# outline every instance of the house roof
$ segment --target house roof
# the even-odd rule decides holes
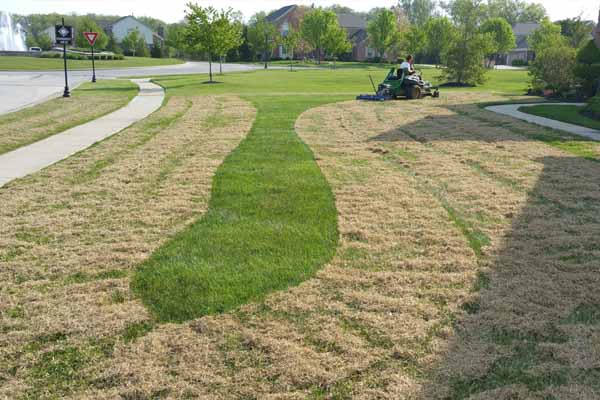
[[[337,15],[340,26],[347,29],[350,28],[355,28],[362,29],[366,28],[367,24],[366,20],[363,16],[355,14],[339,14]]]
[[[275,22],[283,17],[293,10],[298,6],[294,5],[290,5],[281,8],[277,10],[270,13],[266,18],[267,21],[272,23]]]
[[[530,34],[540,26],[538,23],[518,23],[513,26],[513,32],[515,36],[526,36]]]
[[[359,29],[349,37],[349,40],[353,43],[358,44],[363,42],[368,39],[368,34],[366,30],[364,29]]]

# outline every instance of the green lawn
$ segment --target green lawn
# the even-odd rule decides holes
[[[337,244],[337,220],[333,196],[310,151],[295,134],[294,124],[301,112],[326,103],[352,99],[358,94],[372,91],[367,72],[360,69],[335,70],[302,70],[294,73],[283,70],[258,71],[217,76],[221,84],[204,86],[205,76],[174,76],[161,78],[155,81],[165,87],[169,96],[179,95],[236,94],[250,101],[258,110],[257,117],[250,134],[224,162],[216,173],[208,212],[190,228],[178,235],[138,268],[132,284],[134,290],[160,321],[181,321],[230,310],[249,301],[262,299],[268,293],[298,284],[309,278],[334,255]],[[526,74],[509,71],[522,79],[517,87],[516,78],[501,86],[517,92],[525,91]],[[505,79],[506,71],[493,71],[493,79]],[[386,73],[382,70],[373,79],[382,80]]]
[[[138,93],[138,86],[129,80],[100,80],[95,83],[86,82],[73,91],[70,98],[58,97],[38,105],[26,108],[22,110],[0,116],[0,155],[7,152],[43,139],[66,130],[70,128],[98,118],[124,106]]]
[[[580,114],[582,107],[573,105],[544,105],[521,107],[519,111],[530,114],[556,120],[586,127],[600,130],[600,121],[588,117]]]
[[[14,56],[0,56],[0,70],[54,70],[63,68],[63,60],[52,58],[20,57]],[[184,62],[178,59],[168,58],[161,59],[145,57],[127,57],[123,60],[116,60],[112,61],[102,60],[96,60],[95,64],[97,68],[101,69],[118,68],[141,67],[180,64]],[[92,69],[92,64],[90,60],[68,60],[68,66],[72,69]]]

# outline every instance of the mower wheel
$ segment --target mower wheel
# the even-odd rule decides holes
[[[408,98],[411,99],[420,99],[422,95],[422,91],[420,87],[415,85],[416,86],[411,86],[408,90]]]
[[[433,93],[432,97],[437,98],[438,98],[440,94],[439,91],[440,90],[435,90]]]

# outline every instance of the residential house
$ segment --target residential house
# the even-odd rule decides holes
[[[368,45],[367,22],[365,16],[354,14],[338,14],[338,21],[340,26],[346,30],[348,34],[348,39],[352,44],[352,59],[356,61],[365,61],[373,58],[377,55],[375,50],[369,47]]]
[[[141,38],[143,38],[146,43],[149,47],[153,46],[156,40],[162,42],[163,38],[156,33],[149,27],[132,16],[127,16],[119,19],[105,28],[105,31],[112,34],[117,43],[121,43],[122,41],[128,34],[137,29]]]
[[[362,61],[376,57],[376,51],[368,46],[367,33],[366,29],[367,25],[366,20],[363,16],[354,14],[338,14],[339,25],[348,31],[348,38],[352,44],[352,60]],[[286,36],[289,30],[299,30],[303,17],[311,8],[295,5],[291,5],[281,8],[271,13],[267,17],[267,21],[273,23],[282,36]],[[273,51],[273,57],[285,59],[291,57],[286,52],[285,46],[280,46]],[[294,57],[305,56],[299,53]]]
[[[498,60],[500,64],[512,65],[514,61],[519,60],[523,62],[531,62],[535,57],[535,52],[529,47],[528,40],[528,36],[541,26],[537,23],[518,23],[513,26],[513,31],[516,41],[516,47],[507,54],[506,55],[504,60]]]
[[[300,25],[303,17],[307,10],[306,7],[295,5],[290,5],[281,8],[269,14],[266,18],[267,21],[275,25],[280,34],[285,37],[291,30],[296,30],[300,29]],[[273,51],[273,57],[284,59],[289,58],[293,55],[287,53],[284,46],[280,45]]]
[[[155,32],[149,27],[132,16],[126,16],[115,21],[107,20],[98,20],[97,22],[107,34],[112,35],[117,43],[121,43],[124,38],[131,32],[137,29],[141,38],[143,38],[147,45],[151,48],[157,42],[163,43],[164,41],[163,36]],[[56,44],[55,27],[53,26],[46,29],[45,31],[51,39],[53,44]],[[75,34],[79,34],[76,31]]]

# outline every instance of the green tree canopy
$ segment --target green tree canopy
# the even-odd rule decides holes
[[[582,87],[583,92],[588,96],[593,96],[600,88],[600,49],[598,48],[593,40],[588,40],[588,42],[578,51],[576,59],[577,63],[574,70],[575,75]]]
[[[207,55],[209,64],[209,81],[213,83],[212,60],[214,56],[222,55],[223,49],[234,43],[234,31],[237,32],[238,26],[230,27],[229,24],[236,25],[232,20],[233,11],[231,9],[220,11],[212,7],[202,7],[196,4],[188,3],[185,19],[187,23],[182,34],[182,43],[189,52],[196,53],[203,53]]]
[[[436,8],[436,2],[433,0],[400,0],[398,4],[404,12],[411,24],[416,25],[420,27],[424,25],[430,17],[432,17]]]
[[[89,43],[83,33],[86,32],[98,32],[99,34],[96,40],[95,47],[99,49],[105,49],[108,43],[108,37],[102,28],[89,16],[87,16],[78,18],[77,24],[75,28],[75,43],[77,47],[84,48],[89,47]]]
[[[288,31],[286,35],[282,37],[282,45],[286,48],[286,52],[289,56],[290,60],[290,70],[294,69],[293,68],[293,63],[295,50],[297,49],[301,38],[299,30],[292,29]]]
[[[324,38],[323,43],[323,48],[325,52],[333,57],[334,61],[334,69],[335,67],[335,61],[339,55],[351,51],[352,47],[350,43],[347,38],[347,31],[338,24],[337,25],[330,27]]]
[[[301,26],[301,37],[317,52],[318,63],[321,62],[326,39],[330,33],[330,32],[339,28],[339,23],[336,15],[334,12],[325,10],[320,8],[318,8],[305,15],[304,19]]]
[[[424,28],[425,36],[425,45],[424,49],[434,61],[437,65],[443,63],[451,45],[456,39],[457,33],[456,29],[450,20],[446,17],[439,17],[435,18],[430,18],[426,23]]]
[[[566,39],[561,34],[561,29],[560,25],[554,24],[546,17],[541,23],[539,28],[534,31],[529,35],[528,40],[529,45],[537,54],[547,48],[556,45],[561,45],[566,44]]]
[[[481,0],[454,0],[448,6],[451,15],[456,27],[458,34],[448,50],[444,72],[447,79],[463,84],[480,84],[484,82],[486,70],[483,66],[483,60],[493,47],[491,35],[480,32],[480,27],[486,16],[486,7]]]
[[[268,62],[273,51],[281,41],[281,37],[274,24],[268,21],[264,12],[261,12],[254,15],[249,22],[248,31],[248,42],[254,54],[260,53],[266,70],[268,66]]]
[[[121,46],[126,55],[130,55],[135,56],[138,45],[140,38],[139,30],[137,29],[133,30],[126,35],[121,42]]]
[[[546,10],[540,3],[528,3],[522,0],[488,0],[488,16],[491,18],[503,18],[512,26],[518,23],[537,22],[541,22],[546,15]]]
[[[592,21],[584,21],[579,17],[574,18],[569,18],[558,21],[556,23],[561,26],[561,33],[568,41],[571,46],[577,49],[581,48],[586,44],[595,25]]]
[[[489,34],[491,39],[491,46],[490,51],[487,55],[490,59],[495,55],[504,54],[516,47],[515,37],[512,28],[504,18],[499,17],[487,19],[481,26],[481,32],[485,34]]]
[[[398,31],[395,14],[390,10],[382,8],[368,24],[367,28],[369,40],[372,45],[378,52],[382,59],[387,52],[390,56],[388,52],[399,38],[398,35]]]
[[[544,48],[536,53],[536,57],[530,66],[529,73],[532,79],[532,86],[537,89],[550,89],[561,95],[572,88],[575,80],[574,70],[575,66],[576,50],[570,46],[565,41],[559,42]]]

